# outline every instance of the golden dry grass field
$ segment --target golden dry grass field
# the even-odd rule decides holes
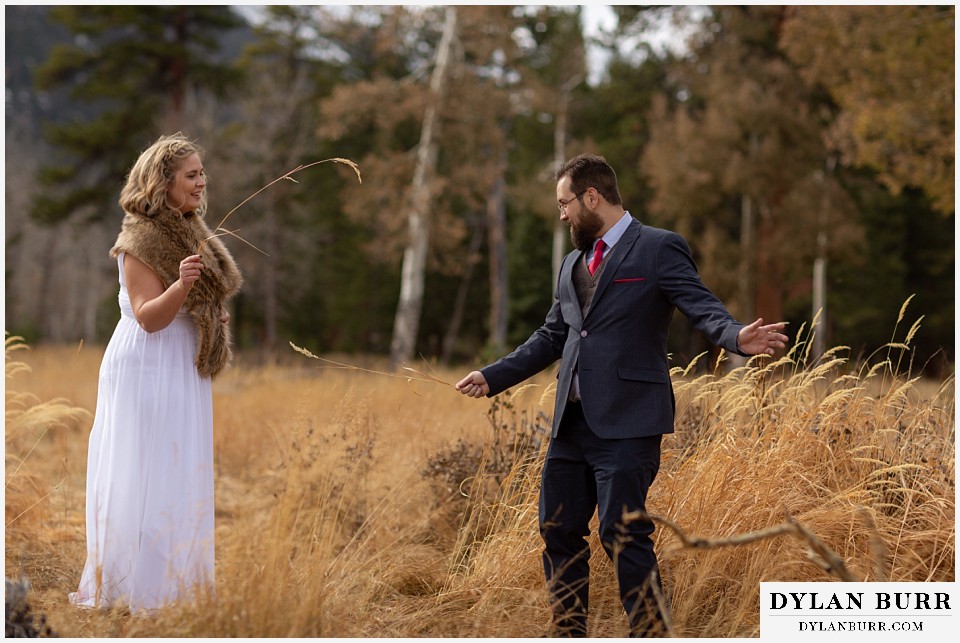
[[[470,400],[443,383],[385,375],[379,363],[344,357],[341,361],[370,370],[344,369],[292,351],[283,366],[252,366],[241,357],[215,384],[216,596],[140,618],[122,610],[86,611],[68,605],[67,594],[76,589],[85,556],[84,505],[86,454],[102,346],[31,347],[8,337],[6,355],[5,574],[29,579],[31,611],[64,637],[537,637],[547,633],[549,613],[535,519],[542,449],[535,444],[552,406],[551,371],[495,400]],[[838,554],[849,577],[860,580],[955,581],[954,381],[925,382],[898,374],[909,348],[893,346],[863,366],[847,363],[839,349],[812,365],[796,352],[776,361],[764,359],[734,371],[700,376],[673,371],[678,408],[677,432],[665,438],[662,467],[650,495],[648,511],[673,523],[659,522],[655,537],[672,614],[671,634],[682,637],[758,637],[760,581],[837,581],[824,567],[823,552]],[[590,635],[617,638],[628,633],[609,564],[593,536]],[[790,531],[734,545],[723,540],[781,525],[801,524],[816,537],[812,540]],[[434,372],[424,365],[419,372],[453,383],[468,369]],[[700,548],[685,546],[683,538],[707,538]]]

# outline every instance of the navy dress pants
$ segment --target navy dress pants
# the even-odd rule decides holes
[[[587,425],[580,403],[570,402],[567,407],[557,435],[550,443],[543,470],[539,511],[540,531],[544,544],[543,563],[554,615],[553,636],[585,636],[589,593],[589,524],[594,512],[598,510],[600,539],[616,570],[621,600],[630,622],[632,636],[649,636],[664,632],[653,587],[661,589],[658,567],[651,536],[654,530],[653,522],[637,520],[624,524],[622,517],[625,511],[644,510],[648,491],[659,469],[661,436],[624,439],[601,439]]]

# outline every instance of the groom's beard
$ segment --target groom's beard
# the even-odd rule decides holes
[[[570,219],[570,237],[573,244],[578,250],[585,251],[591,248],[603,226],[603,221],[595,210],[590,210],[584,206],[577,221]]]

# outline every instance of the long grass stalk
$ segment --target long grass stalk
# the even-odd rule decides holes
[[[358,179],[362,184],[362,179],[359,167],[356,163],[348,159],[336,157],[317,161],[306,164],[302,164],[281,175],[268,183],[247,197],[238,204],[228,211],[214,229],[215,233],[201,242],[198,252],[202,252],[204,245],[208,240],[220,235],[220,232],[237,236],[231,232],[224,230],[223,226],[227,220],[234,212],[247,203],[272,186],[282,181],[298,182],[292,176],[306,169],[325,163],[334,163],[343,164],[353,169]]]

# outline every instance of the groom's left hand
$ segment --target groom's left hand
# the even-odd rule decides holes
[[[763,326],[763,319],[759,317],[756,321],[742,328],[738,335],[738,346],[743,353],[750,355],[764,354],[774,355],[776,349],[784,349],[788,340],[787,336],[781,332],[785,328],[786,322],[780,322]]]

